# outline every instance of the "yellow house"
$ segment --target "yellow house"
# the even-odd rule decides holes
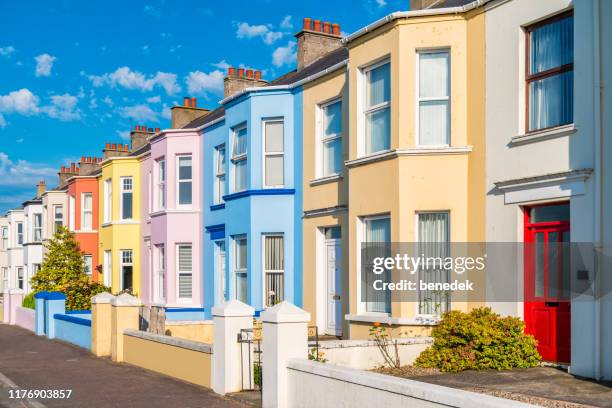
[[[484,56],[484,12],[482,8],[466,12],[422,11],[396,13],[347,37],[345,41],[349,53],[348,86],[348,119],[347,158],[342,183],[347,183],[347,231],[342,231],[342,240],[347,239],[349,306],[345,318],[350,338],[366,338],[373,322],[387,323],[393,335],[410,336],[429,333],[436,316],[448,309],[468,309],[471,304],[454,302],[437,294],[419,294],[418,301],[406,301],[391,294],[364,295],[360,264],[362,243],[374,242],[484,242],[484,204],[486,195],[484,169]],[[333,199],[337,190],[319,188],[320,202]],[[330,78],[326,86],[332,94],[343,89]],[[303,199],[306,207],[310,201],[306,187]],[[308,259],[308,243],[305,236],[304,259]]]
[[[99,235],[100,255],[102,259],[102,280],[106,285],[111,287],[113,293],[129,289],[136,294],[140,294],[141,276],[140,272],[141,212],[141,178],[140,161],[137,156],[130,156],[127,145],[111,145],[107,144],[104,153],[104,159],[101,164],[101,172],[98,177],[99,195],[100,199],[99,216],[100,231]]]

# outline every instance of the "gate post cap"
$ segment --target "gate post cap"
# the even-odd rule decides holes
[[[213,316],[226,317],[239,317],[254,316],[254,308],[244,303],[237,300],[231,300],[220,305],[213,307],[212,312]]]
[[[122,307],[135,306],[140,306],[142,305],[141,301],[137,298],[126,293],[124,293],[110,300],[111,305],[114,306]]]
[[[261,315],[261,319],[263,322],[274,323],[308,323],[310,320],[310,313],[307,312],[293,304],[287,301],[284,301],[272,307],[264,310]]]
[[[91,303],[94,304],[109,304],[113,298],[116,298],[111,293],[107,292],[103,292],[96,295],[91,298]]]
[[[12,294],[24,294],[24,291],[21,289],[15,288],[13,289],[7,289],[5,293]]]

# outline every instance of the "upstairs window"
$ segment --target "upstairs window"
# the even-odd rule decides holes
[[[0,245],[0,249],[8,249],[8,227],[4,226],[3,226],[1,230],[1,236]]]
[[[264,122],[264,178],[266,187],[282,187],[284,184],[284,124],[283,120],[270,120]]]
[[[121,185],[121,220],[131,220],[133,217],[133,177],[123,177],[120,179]]]
[[[24,239],[24,233],[23,226],[23,222],[17,222],[16,225],[16,231],[17,245],[23,245]]]
[[[164,159],[159,159],[156,163],[156,193],[156,199],[155,201],[157,210],[162,210],[166,208],[166,163]]]
[[[42,241],[42,214],[38,213],[37,213],[33,215],[34,222],[33,227],[33,240],[34,242],[38,242]]]
[[[81,230],[88,231],[92,231],[92,223],[93,217],[92,208],[93,204],[92,197],[92,193],[82,193],[81,202]]]
[[[112,179],[107,179],[104,183],[104,222],[107,223],[111,222],[112,218]]]
[[[364,69],[365,87],[365,102],[363,111],[365,122],[365,137],[364,150],[366,155],[390,149],[390,98],[391,94],[390,79],[390,63],[386,61]]]
[[[320,145],[320,160],[321,166],[318,174],[323,177],[340,174],[342,170],[342,101],[334,101],[320,107],[321,115],[320,132],[321,136]]]
[[[178,157],[178,206],[188,206],[192,204],[192,155],[182,155]]]
[[[63,206],[61,205],[57,205],[53,207],[54,211],[54,233],[58,232],[59,228],[63,226]]]
[[[225,193],[225,186],[226,174],[225,170],[226,164],[226,154],[225,145],[221,145],[216,148],[215,175],[215,189],[214,200],[215,204],[219,204],[223,202],[223,196]]]
[[[574,58],[573,45],[573,14],[569,12],[535,24],[527,28],[527,73],[526,78],[527,86],[527,130],[530,132],[573,123],[573,62]]]
[[[75,196],[70,194],[69,199],[69,230],[73,232],[75,231],[75,217],[76,209],[75,211],[76,205]]]
[[[418,144],[422,146],[446,146],[450,144],[450,83],[449,60],[450,56],[448,51],[428,51],[419,53],[418,72],[419,77],[418,84]]]
[[[247,130],[246,126],[242,126],[233,130],[232,158],[232,162],[234,166],[234,192],[244,191],[247,187]]]

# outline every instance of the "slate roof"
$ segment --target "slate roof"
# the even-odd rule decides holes
[[[446,8],[463,6],[473,2],[475,0],[444,0],[429,7],[426,8],[429,9],[433,9]]]

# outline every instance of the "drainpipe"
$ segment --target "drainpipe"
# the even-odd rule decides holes
[[[602,86],[603,86],[601,63],[601,0],[595,0],[593,4],[594,58],[594,72],[595,88],[593,116],[595,143],[596,192],[595,211],[595,278],[594,285],[595,307],[594,313],[595,323],[595,357],[595,379],[599,381],[602,377],[602,338],[601,321],[602,317],[600,293],[602,267],[601,263],[604,237],[604,208],[603,204],[604,182],[604,165],[605,155],[603,149],[604,145],[603,134],[603,119],[601,111],[603,100]]]

